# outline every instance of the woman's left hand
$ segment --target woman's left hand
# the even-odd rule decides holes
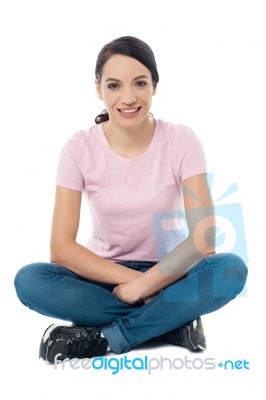
[[[146,304],[149,302],[163,290],[161,290],[144,298],[141,298],[141,296],[138,290],[139,287],[134,280],[129,282],[120,284],[115,287],[112,293],[118,298],[122,301],[126,303],[131,304],[139,303]]]
[[[134,280],[129,282],[118,284],[114,289],[112,293],[119,299],[124,302],[130,304],[134,304],[140,302],[140,297],[138,293],[136,285],[134,284]]]

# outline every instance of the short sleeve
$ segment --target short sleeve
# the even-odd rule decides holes
[[[206,159],[203,147],[199,139],[190,128],[186,127],[182,127],[181,133],[178,138],[179,170],[179,177],[181,181],[202,173],[207,173],[207,166]]]
[[[84,176],[83,172],[85,168],[84,145],[79,141],[75,139],[70,139],[64,146],[61,152],[58,164],[56,178],[56,185],[75,190],[79,191],[83,191],[85,185]]]

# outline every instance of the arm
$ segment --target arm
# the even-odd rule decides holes
[[[105,259],[95,254],[76,242],[76,238],[79,225],[81,201],[81,192],[57,186],[52,228],[50,248],[51,250],[51,262],[67,267],[72,271],[82,277],[100,282],[118,284],[127,282],[143,274]]]
[[[125,285],[120,285],[116,288],[115,293],[120,299],[126,302],[133,303],[146,298],[185,276],[194,265],[207,255],[209,255],[215,252],[215,220],[213,203],[208,186],[206,174],[199,174],[183,181],[184,202],[187,222],[189,230],[189,235],[183,242],[178,245],[161,261],[142,275]]]

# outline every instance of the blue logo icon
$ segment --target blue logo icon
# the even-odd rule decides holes
[[[238,186],[234,182],[223,194],[214,200],[214,207],[216,219],[216,253],[233,253],[237,255],[247,264],[248,259],[243,214],[241,204],[237,202],[221,204],[222,201],[234,193],[238,191]],[[186,222],[185,210],[175,210],[153,214],[153,225],[154,235],[158,260],[161,260],[180,243],[188,236],[188,228]],[[208,180],[210,189],[212,192],[213,180],[214,174],[208,174]],[[246,286],[239,295],[242,296],[246,294]],[[194,197],[194,193],[189,193],[190,196]],[[206,241],[208,232],[205,235]]]

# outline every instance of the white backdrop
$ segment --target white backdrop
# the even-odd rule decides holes
[[[266,103],[266,4],[264,0],[163,0],[125,2],[121,0],[0,0],[0,44],[1,48],[0,75],[0,109],[1,239],[1,310],[2,316],[0,365],[1,385],[0,389],[1,399],[45,399],[70,398],[80,395],[84,398],[124,398],[173,399],[181,396],[211,399],[234,398],[251,399],[255,387],[260,391],[255,399],[263,399],[263,365],[265,321],[263,317],[265,306],[264,226],[265,220],[264,194]],[[37,359],[39,342],[44,329],[51,323],[50,319],[36,314],[22,306],[16,297],[13,285],[14,275],[21,266],[34,261],[45,261],[49,259],[49,245],[50,225],[53,205],[55,172],[59,153],[63,144],[76,130],[89,128],[103,107],[94,92],[94,68],[97,55],[103,45],[113,39],[123,35],[134,35],[144,40],[154,49],[160,75],[160,82],[152,110],[156,118],[190,126],[203,142],[210,170],[215,175],[214,196],[216,200],[235,181],[240,189],[223,201],[227,204],[240,201],[243,210],[249,260],[249,276],[247,295],[240,297],[223,309],[203,319],[209,347],[201,357],[215,358],[216,362],[227,360],[248,360],[250,369],[237,370],[171,369],[156,370],[150,376],[144,371],[122,371],[113,376],[109,371],[57,370]],[[134,350],[132,357],[143,356],[151,353],[153,357],[196,357],[185,350],[167,346],[160,348]],[[86,243],[89,218],[87,211],[82,209],[83,221],[79,235],[81,242]]]

